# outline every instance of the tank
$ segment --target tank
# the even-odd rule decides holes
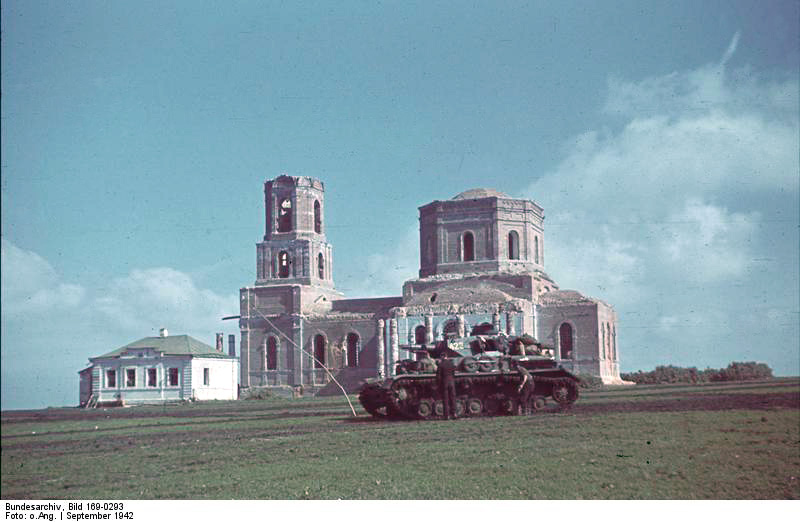
[[[437,363],[444,357],[453,358],[457,364],[455,377],[456,393],[456,415],[473,417],[516,414],[520,407],[517,389],[522,379],[516,365],[525,367],[533,377],[534,387],[527,410],[534,413],[546,409],[566,409],[578,399],[578,378],[558,365],[553,356],[553,351],[527,335],[517,337],[491,333],[486,335],[473,335],[463,338],[450,338],[439,342],[432,348],[405,345],[400,347],[416,355],[415,359],[402,360],[397,363],[394,377],[386,379],[367,379],[360,389],[359,400],[365,410],[375,417],[382,417],[425,420],[443,418],[444,410],[436,372]]]

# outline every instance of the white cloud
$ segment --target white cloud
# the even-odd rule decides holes
[[[739,315],[756,293],[766,295],[769,303],[780,306],[774,290],[783,288],[797,297],[796,269],[781,242],[797,240],[797,229],[784,219],[797,215],[798,177],[798,84],[796,79],[764,79],[746,69],[729,72],[722,63],[633,82],[612,78],[603,111],[614,119],[607,128],[585,132],[566,145],[563,162],[530,185],[524,195],[539,202],[545,209],[546,269],[562,285],[611,302],[620,314],[620,341],[624,370],[676,361],[699,365],[724,365],[737,358],[752,357],[755,343],[770,345],[756,354],[786,372],[787,361],[796,359],[797,332],[786,327],[785,313],[780,320],[764,315],[761,321],[744,328]],[[739,39],[733,38],[728,55],[734,52]],[[777,260],[768,265],[757,261],[764,258]]]
[[[404,282],[418,276],[419,258],[419,233],[417,228],[409,228],[401,238],[383,251],[373,253],[367,256],[359,271],[354,273],[349,269],[337,282],[337,288],[344,293],[346,298],[378,297],[389,296],[399,296]]]
[[[0,247],[0,266],[2,266],[2,313],[9,316],[32,313],[41,313],[56,309],[72,308],[81,304],[86,292],[83,286],[61,282],[56,270],[44,259],[36,253],[24,250],[3,238]]]
[[[730,213],[726,209],[706,204],[696,199],[690,199],[682,210],[671,215],[668,219],[674,232],[662,235],[660,248],[665,254],[665,258],[673,267],[679,269],[681,277],[700,282],[723,280],[744,275],[751,260],[753,237],[757,230],[759,214]]]
[[[126,276],[115,279],[107,288],[86,288],[64,282],[49,262],[34,252],[25,251],[3,238],[2,245],[2,394],[3,408],[77,404],[77,381],[74,373],[84,367],[89,357],[96,356],[143,337],[157,334],[159,327],[167,326],[172,334],[188,334],[213,346],[215,332],[237,333],[239,324],[234,321],[221,323],[221,317],[238,313],[238,300],[235,294],[223,296],[197,286],[191,276],[172,268],[156,268],[133,271]],[[31,386],[30,375],[35,375],[38,385]]]
[[[197,335],[201,332],[207,334],[211,332],[223,316],[238,312],[238,301],[235,296],[221,296],[209,290],[199,289],[189,275],[170,268],[154,268],[143,270],[133,270],[128,276],[114,280],[109,289],[107,294],[96,298],[93,303],[94,308],[108,320],[121,325],[127,330],[141,332],[141,336],[148,332],[157,332],[159,327],[165,326],[176,332]]]

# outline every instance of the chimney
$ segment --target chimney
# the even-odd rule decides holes
[[[234,357],[236,354],[236,337],[234,334],[230,334],[228,337],[229,353],[230,356]]]
[[[215,346],[217,351],[222,352],[223,350],[223,333],[216,333],[216,346]]]
[[[163,327],[159,329],[159,337],[164,338],[168,337],[168,332],[167,328]]]

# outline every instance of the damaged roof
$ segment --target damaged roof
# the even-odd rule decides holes
[[[479,199],[491,197],[504,198],[511,198],[507,195],[496,190],[488,188],[475,188],[462,192],[451,199],[458,200]]]
[[[488,281],[467,281],[459,280],[427,289],[412,296],[405,305],[409,306],[439,304],[481,303],[490,302],[498,303],[514,300],[514,296],[499,288],[499,283]],[[512,289],[511,285],[505,285]]]
[[[545,293],[540,296],[540,303],[543,304],[562,305],[587,304],[602,303],[602,301],[584,295],[574,290],[557,290]]]

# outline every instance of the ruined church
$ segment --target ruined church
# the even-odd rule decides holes
[[[535,203],[488,189],[467,190],[446,201],[434,201],[419,208],[420,263],[418,277],[404,282],[401,296],[378,298],[347,298],[335,289],[333,278],[333,247],[326,239],[324,184],[315,178],[282,175],[265,183],[265,236],[256,246],[256,283],[240,289],[241,371],[240,382],[243,390],[265,388],[315,393],[329,386],[332,374],[352,392],[363,378],[393,375],[396,361],[411,357],[404,346],[434,343],[448,335],[469,335],[473,328],[497,330],[512,335],[528,334],[554,348],[555,357],[564,368],[575,373],[596,375],[606,383],[620,383],[616,330],[617,316],[611,305],[571,290],[561,290],[545,271],[543,209]]]

